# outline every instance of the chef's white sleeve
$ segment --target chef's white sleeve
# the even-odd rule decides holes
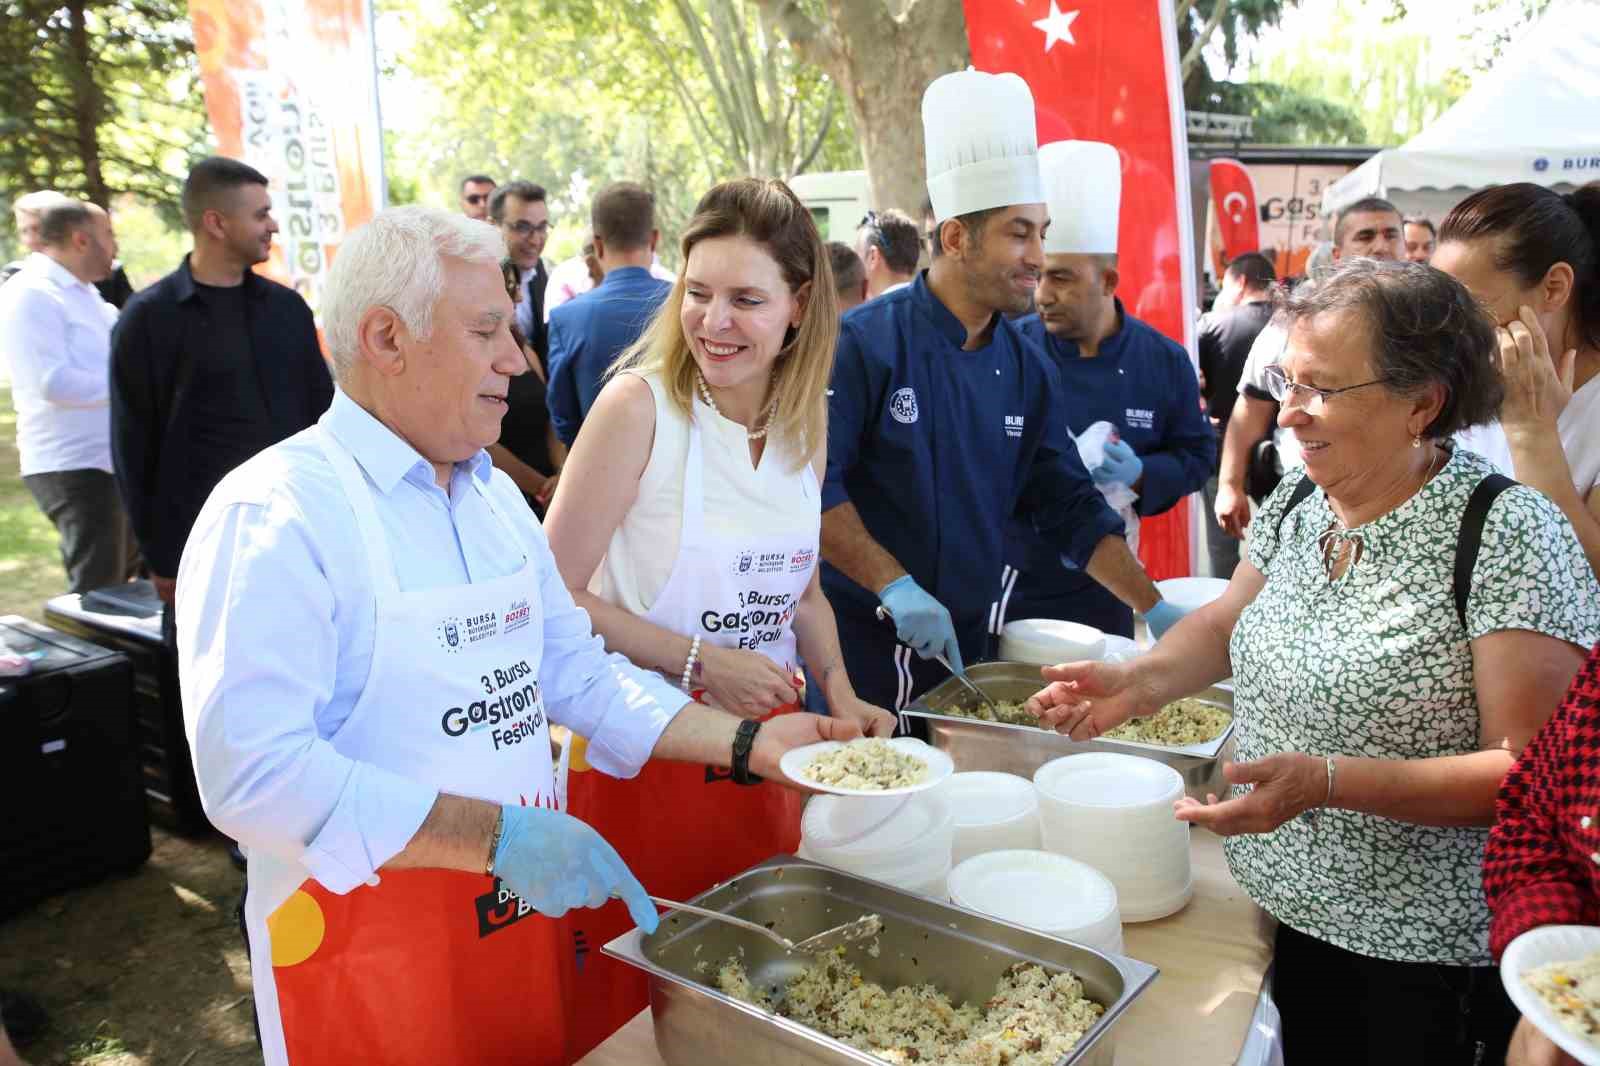
[[[340,644],[333,595],[303,521],[281,500],[265,506],[245,502],[206,508],[187,542],[179,572],[176,624],[182,701],[201,799],[209,819],[222,831],[247,846],[302,864],[328,890],[342,894],[376,879],[375,871],[406,846],[435,802],[437,790],[342,754],[318,733],[316,714],[333,697]]]
[[[603,640],[594,634],[589,614],[574,603],[541,530],[533,545],[544,614],[544,644],[540,686],[551,720],[588,739],[586,761],[605,774],[621,778],[636,777],[672,718],[691,701],[681,690],[656,673],[640,669],[623,656],[605,652]]]

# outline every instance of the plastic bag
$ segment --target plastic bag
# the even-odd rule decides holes
[[[1096,486],[1105,498],[1108,505],[1122,517],[1126,528],[1126,538],[1131,550],[1137,554],[1139,519],[1133,506],[1139,495],[1124,483],[1107,481]],[[1104,462],[1106,445],[1119,439],[1116,426],[1108,421],[1098,421],[1087,427],[1083,433],[1073,437],[1079,455],[1086,469],[1092,471]]]

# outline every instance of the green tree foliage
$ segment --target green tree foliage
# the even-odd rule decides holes
[[[1365,3],[1342,3],[1333,8],[1328,22],[1252,71],[1254,77],[1315,100],[1344,102],[1361,126],[1344,143],[1366,139],[1367,143],[1400,144],[1417,133],[1458,98],[1464,86],[1448,77],[1445,61],[1436,53],[1435,36],[1406,28],[1393,14],[1391,0],[1369,0]]]
[[[33,189],[50,188],[83,195],[105,206],[123,194],[134,194],[175,220],[182,177],[193,161],[205,153],[206,120],[184,0],[0,0],[0,198],[7,201]]]
[[[460,176],[475,171],[539,181],[550,190],[556,214],[587,221],[589,198],[606,181],[626,179],[644,182],[657,192],[661,229],[670,236],[685,222],[699,196],[718,179],[752,173],[786,177],[808,169],[843,169],[860,165],[854,131],[832,80],[801,61],[748,0],[386,0],[384,18],[399,20],[410,43],[398,49],[393,66],[425,87],[423,114],[404,117],[395,147],[392,181],[417,180],[436,202],[452,202]]]

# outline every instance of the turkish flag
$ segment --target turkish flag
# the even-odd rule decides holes
[[[1230,262],[1240,254],[1260,250],[1259,217],[1255,187],[1248,169],[1238,160],[1214,159],[1208,164],[1212,202],[1221,236],[1222,253],[1225,261]]]
[[[973,65],[984,72],[1015,72],[1028,83],[1034,96],[1040,144],[1072,138],[1110,143],[1120,151],[1123,173],[1119,244],[1120,295],[1127,310],[1194,352],[1194,310],[1197,306],[1186,131],[1171,0],[1003,0],[963,0]],[[1154,580],[1190,574],[1191,544],[1188,500],[1181,500],[1170,512],[1141,522],[1140,557]]]

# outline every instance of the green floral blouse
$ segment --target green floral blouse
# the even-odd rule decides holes
[[[1535,630],[1588,649],[1600,635],[1600,589],[1566,517],[1540,492],[1517,485],[1500,494],[1489,513],[1468,599],[1466,632],[1454,608],[1452,579],[1460,519],[1472,490],[1494,467],[1474,453],[1457,450],[1433,479],[1401,507],[1364,526],[1365,556],[1337,588],[1324,577],[1317,540],[1333,520],[1325,495],[1318,489],[1285,516],[1283,511],[1297,478],[1290,477],[1270,496],[1250,526],[1248,560],[1267,577],[1262,591],[1240,616],[1229,646],[1236,684],[1237,758],[1243,762],[1281,751],[1416,760],[1482,750],[1469,640],[1504,629]],[[1479,872],[1488,830],[1420,826],[1341,809],[1304,813],[1270,833],[1228,838],[1225,849],[1234,877],[1265,910],[1300,931],[1362,955],[1402,961],[1488,966],[1488,912]]]

